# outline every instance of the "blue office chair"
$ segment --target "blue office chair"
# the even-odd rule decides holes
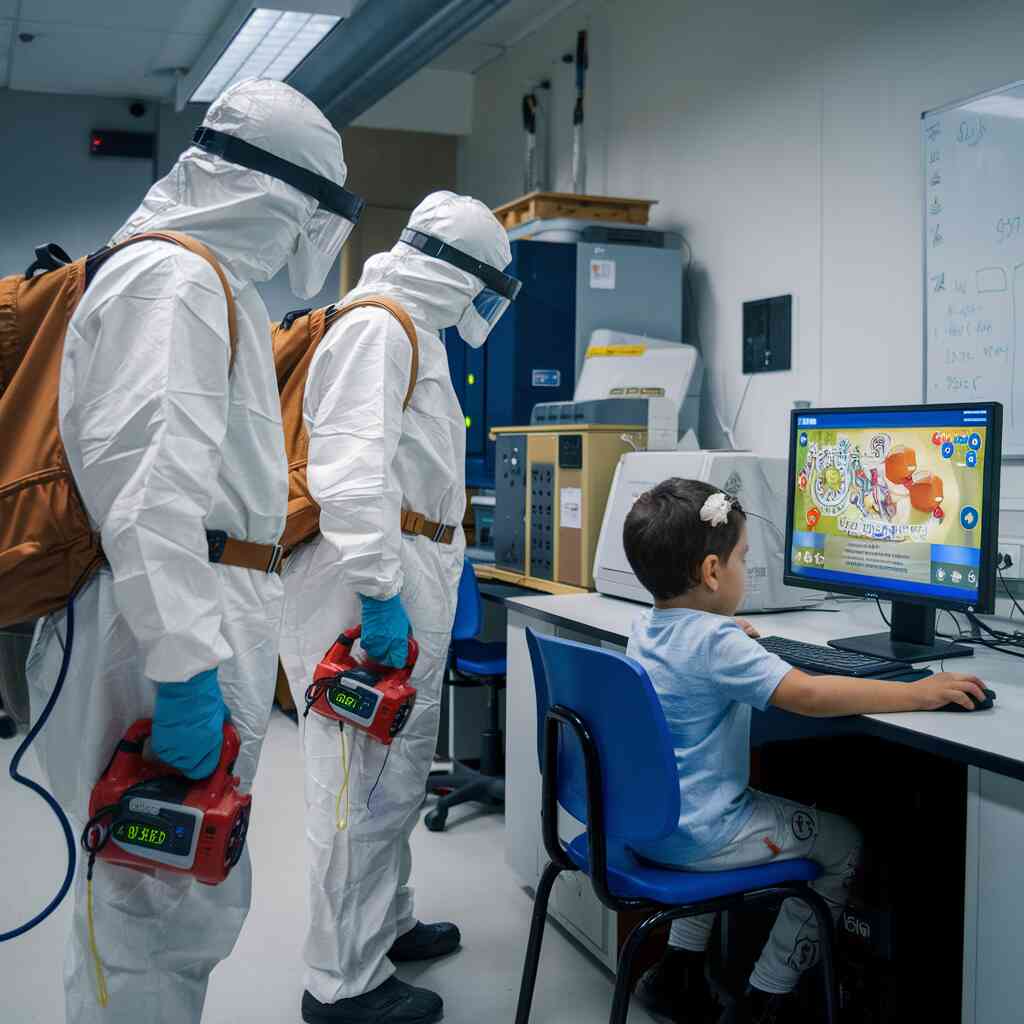
[[[451,772],[431,777],[428,788],[431,793],[444,793],[424,821],[431,831],[444,831],[450,808],[467,802],[478,801],[503,807],[505,796],[504,763],[504,739],[500,723],[499,690],[505,687],[506,667],[506,644],[502,642],[485,642],[477,639],[482,623],[481,598],[472,564],[466,559],[460,580],[449,661],[448,683],[453,686],[486,686],[488,725],[482,733],[480,760],[478,770],[456,761]]]
[[[664,839],[678,827],[680,796],[674,753],[662,709],[647,673],[636,662],[615,652],[527,631],[538,710],[538,751],[543,779],[542,814],[543,839],[549,860],[537,890],[515,1024],[527,1024],[533,998],[549,899],[554,883],[562,871],[584,871],[602,903],[614,911],[644,911],[648,916],[633,930],[620,952],[610,1024],[625,1024],[628,1015],[634,959],[645,939],[656,929],[676,919],[790,898],[800,899],[818,919],[825,994],[824,1021],[835,1024],[838,1003],[833,968],[833,924],[827,904],[807,883],[819,877],[822,869],[810,859],[792,859],[744,869],[704,873],[665,870],[648,866],[630,851],[630,844]],[[558,836],[558,805],[586,824],[586,831],[566,845]]]

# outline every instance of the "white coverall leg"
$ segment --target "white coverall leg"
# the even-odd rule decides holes
[[[311,437],[307,480],[321,511],[321,534],[290,556],[284,574],[286,603],[280,655],[299,709],[317,663],[340,632],[360,622],[359,594],[382,600],[399,593],[420,649],[412,681],[418,692],[414,713],[389,750],[349,727],[351,816],[344,832],[336,826],[336,803],[343,776],[338,725],[311,712],[301,729],[305,762],[310,926],[305,945],[306,989],[319,1002],[329,1004],[373,991],[395,971],[386,954],[396,938],[415,927],[409,837],[418,817],[436,744],[442,687],[464,551],[461,526],[449,545],[400,533],[400,512],[407,507],[443,524],[460,525],[464,514],[465,421],[450,380],[447,356],[438,331],[459,321],[482,284],[468,274],[401,243],[368,261],[358,286],[344,301],[381,293],[398,301],[413,317],[419,340],[419,374],[410,407],[403,413],[412,349],[400,325],[383,310],[359,308],[331,326],[310,366],[303,413]],[[467,197],[435,192],[414,211],[409,226],[443,239],[500,270],[511,258],[506,234],[485,206]]]
[[[216,274],[203,259],[167,242],[143,241],[111,257],[100,269],[75,313],[66,337],[60,380],[60,427],[70,466],[109,563],[88,582],[74,602],[74,638],[66,686],[35,746],[51,788],[80,835],[92,790],[128,726],[154,712],[155,682],[180,681],[217,666],[222,694],[243,744],[235,767],[245,790],[252,784],[272,702],[283,591],[277,575],[209,563],[206,528],[258,543],[274,544],[281,534],[287,502],[287,470],[267,311],[253,283],[268,279],[289,261],[317,203],[288,185],[190,147],[114,239],[148,230],[175,229],[190,234],[214,251],[234,292],[238,328],[235,361],[229,371],[227,304]],[[209,973],[232,950],[250,904],[252,877],[247,851],[227,880],[214,888],[165,871],[142,872],[97,861],[94,879],[95,931],[110,997],[108,1008],[100,1008],[86,922],[85,871],[80,860],[65,968],[67,1024],[199,1024]],[[281,82],[248,81],[231,88],[210,108],[204,122],[340,183],[344,178],[340,139],[313,104]],[[38,717],[56,682],[67,630],[66,611],[39,621],[28,665],[33,716]]]

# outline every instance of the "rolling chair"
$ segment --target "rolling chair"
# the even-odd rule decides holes
[[[449,661],[448,682],[451,686],[472,687],[486,686],[488,723],[481,735],[480,759],[478,770],[456,761],[450,772],[431,777],[428,788],[431,793],[444,793],[425,819],[425,824],[431,831],[444,831],[450,808],[472,801],[480,801],[503,807],[505,796],[504,763],[504,740],[500,722],[499,690],[505,687],[506,667],[506,643],[477,640],[482,624],[481,600],[472,564],[466,559],[460,580]]]
[[[821,868],[809,859],[793,859],[748,868],[706,873],[665,870],[649,866],[632,853],[630,844],[666,838],[677,828],[680,809],[679,785],[674,752],[661,706],[646,671],[634,661],[615,652],[535,633],[528,627],[526,634],[533,669],[538,715],[538,752],[542,774],[542,830],[549,862],[538,884],[515,1024],[527,1024],[533,998],[549,900],[554,883],[563,871],[584,871],[602,903],[613,911],[642,911],[648,915],[632,932],[620,952],[610,1024],[626,1024],[635,956],[652,931],[676,919],[792,898],[801,900],[818,920],[822,968],[825,972],[823,1022],[835,1024],[838,1006],[833,965],[833,924],[826,902],[807,884],[821,875]],[[558,835],[558,805],[586,824],[586,831],[565,845]]]

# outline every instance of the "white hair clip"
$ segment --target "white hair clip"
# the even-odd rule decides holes
[[[708,497],[701,509],[699,514],[701,521],[707,523],[713,528],[727,523],[729,514],[733,506],[733,501],[724,492],[718,492]]]

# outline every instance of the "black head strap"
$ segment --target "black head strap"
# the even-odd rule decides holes
[[[522,283],[518,279],[504,273],[433,236],[406,227],[399,236],[401,241],[412,246],[425,254],[442,260],[478,278],[488,287],[499,295],[513,302],[521,289]]]
[[[258,172],[265,173],[286,183],[317,200],[320,206],[356,224],[366,204],[364,200],[328,179],[239,138],[201,125],[193,135],[192,144],[228,161]]]

